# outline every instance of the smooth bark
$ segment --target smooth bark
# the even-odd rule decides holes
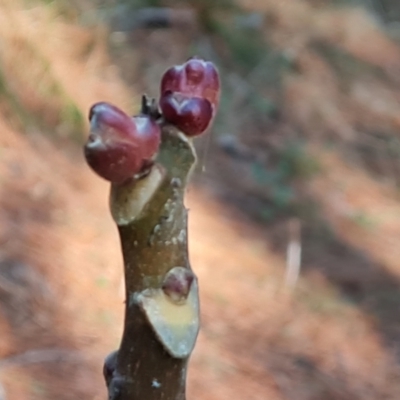
[[[188,177],[196,159],[191,140],[171,126],[162,126],[162,144],[154,164],[146,177],[123,185],[112,185],[110,197],[111,212],[119,231],[124,261],[126,290],[125,326],[120,349],[106,359],[104,373],[109,393],[109,400],[184,400],[188,360],[193,349],[199,329],[199,309],[197,280],[190,267],[187,239],[187,211],[184,204],[184,195]]]

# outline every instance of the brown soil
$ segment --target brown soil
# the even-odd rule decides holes
[[[395,87],[372,80],[355,86],[348,97],[342,96],[337,78],[325,60],[307,46],[316,40],[330,41],[376,67],[387,69],[388,80],[400,65],[400,51],[362,11],[326,13],[301,2],[246,2],[247,6],[268,11],[275,18],[275,45],[302,50],[298,60],[299,73],[286,79],[285,91],[287,119],[274,126],[274,134],[287,131],[288,125],[309,132],[310,150],[321,162],[322,172],[306,184],[305,191],[319,205],[324,224],[302,221],[302,274],[293,290],[284,285],[290,219],[282,218],[266,228],[249,219],[247,207],[256,191],[246,178],[246,165],[223,155],[213,144],[206,155],[207,172],[197,177],[202,184],[189,187],[187,202],[190,212],[190,249],[192,265],[200,281],[202,328],[191,362],[187,397],[200,400],[244,399],[255,400],[371,400],[400,398],[400,270],[399,265],[400,205],[393,179],[382,181],[383,170],[367,171],[362,162],[348,165],[340,146],[328,151],[313,132],[329,135],[338,132],[340,144],[355,148],[359,141],[355,126],[385,123],[390,132],[399,126],[400,105]],[[108,185],[93,174],[84,163],[80,147],[61,136],[53,139],[10,118],[5,102],[0,102],[0,269],[0,382],[8,400],[43,399],[104,399],[106,393],[101,371],[104,357],[118,346],[122,329],[123,307],[122,259],[116,230],[107,207]],[[185,57],[186,40],[173,32],[151,35],[133,51],[125,51],[117,66],[109,60],[103,28],[87,29],[54,17],[54,9],[38,5],[27,10],[17,1],[5,0],[0,6],[0,45],[5,49],[3,61],[14,92],[25,99],[24,107],[45,107],[44,99],[31,98],[29,61],[16,43],[28,43],[46,59],[51,59],[51,73],[82,111],[98,100],[108,100],[130,110],[137,104],[139,87],[145,86],[152,95],[158,90],[154,83],[165,67]],[[220,196],[235,198],[235,192],[247,193],[246,202],[220,202]],[[172,43],[180,43],[167,55],[163,50]],[[133,83],[140,72],[143,81]]]

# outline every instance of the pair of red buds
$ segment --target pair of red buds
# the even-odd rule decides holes
[[[220,84],[218,73],[213,63],[204,61],[196,58],[192,58],[182,65],[173,67],[167,70],[162,77],[160,99],[159,103],[163,118],[157,118],[151,113],[131,117],[115,106],[105,102],[97,103],[92,106],[89,115],[91,130],[88,141],[85,146],[85,157],[90,167],[99,175],[105,179],[114,183],[120,184],[142,173],[151,163],[158,150],[161,140],[161,132],[160,123],[166,122],[174,125],[185,134],[191,137],[203,133],[209,126],[215,115],[219,100]]]

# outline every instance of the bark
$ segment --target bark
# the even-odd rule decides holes
[[[111,354],[105,361],[104,372],[110,400],[184,400],[188,360],[195,344],[199,327],[199,309],[197,280],[191,269],[188,255],[187,232],[187,211],[184,204],[184,195],[188,177],[196,159],[195,152],[190,139],[171,126],[163,126],[161,147],[155,162],[147,176],[137,181],[122,185],[112,185],[110,197],[111,212],[119,231],[124,261],[126,292],[124,332],[119,350]]]

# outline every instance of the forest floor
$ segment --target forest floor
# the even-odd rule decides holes
[[[257,217],[250,209],[259,189],[250,183],[247,160],[239,161],[222,152],[213,140],[201,148],[200,168],[188,193],[191,262],[200,282],[202,328],[190,363],[187,398],[201,400],[245,399],[250,400],[379,400],[400,399],[400,200],[396,181],[398,159],[374,154],[364,158],[360,148],[364,139],[375,148],[375,136],[365,137],[365,132],[384,130],[394,137],[400,126],[400,49],[363,10],[326,11],[299,1],[246,2],[248,7],[274,16],[276,45],[298,50],[296,73],[287,77],[284,83],[285,112],[283,120],[271,125],[271,137],[286,134],[290,126],[308,133],[308,150],[318,161],[320,171],[301,187],[318,207],[319,221],[283,216],[268,224],[256,223]],[[122,331],[123,305],[122,261],[117,233],[108,211],[108,184],[99,179],[85,166],[79,143],[82,138],[69,138],[76,125],[85,124],[75,109],[86,111],[94,101],[107,100],[129,110],[137,106],[142,87],[156,95],[155,81],[166,67],[185,57],[185,44],[173,46],[167,57],[163,49],[182,40],[176,32],[159,32],[134,38],[135,50],[124,50],[118,62],[111,58],[107,43],[107,30],[100,26],[85,27],[61,18],[51,6],[39,5],[28,7],[19,1],[4,0],[0,5],[0,45],[2,50],[0,85],[0,383],[5,392],[0,397],[9,400],[62,399],[105,399],[106,393],[102,375],[103,357],[118,347]],[[331,42],[385,74],[385,79],[359,74],[346,85],[346,95],[330,64],[309,47],[310,38]],[[288,286],[286,249],[291,240],[290,228],[294,223],[301,226],[302,270],[294,287]],[[75,116],[69,127],[54,119],[55,111]],[[58,126],[51,136],[43,126]],[[330,138],[331,146],[321,142],[319,135]],[[258,147],[250,142],[245,145],[256,154]],[[41,120],[32,122],[31,115],[40,115]],[[244,198],[236,197],[237,192],[249,194]]]

